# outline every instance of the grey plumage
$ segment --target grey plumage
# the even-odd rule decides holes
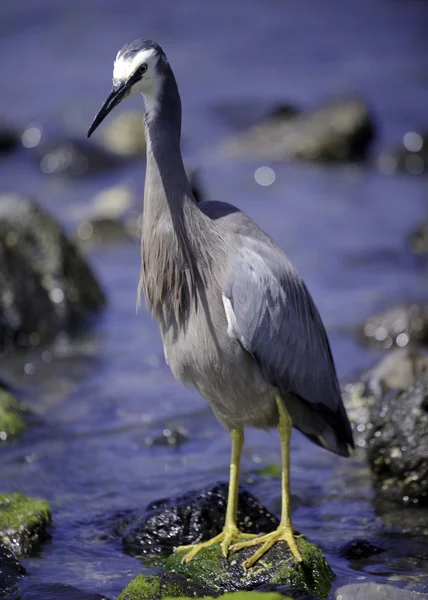
[[[279,391],[294,425],[311,440],[337,454],[348,455],[348,448],[353,445],[350,426],[343,406],[328,340],[319,314],[305,285],[282,251],[250,218],[233,206],[219,202],[195,203],[185,172],[180,151],[181,111],[180,97],[174,76],[163,52],[157,44],[150,42],[137,42],[125,47],[119,55],[129,61],[142,50],[153,50],[160,82],[156,110],[145,109],[147,158],[142,235],[142,264],[139,292],[144,294],[148,307],[159,323],[166,359],[175,376],[186,385],[193,385],[211,405],[221,423],[229,430],[246,426],[269,428],[277,425],[279,416],[274,393]]]

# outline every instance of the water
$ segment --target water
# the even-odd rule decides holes
[[[123,43],[137,37],[151,37],[164,44],[180,84],[184,108],[184,149],[189,162],[199,166],[208,198],[234,202],[254,218],[285,249],[306,280],[327,326],[341,379],[373,364],[382,354],[358,347],[352,331],[362,318],[379,308],[426,296],[426,276],[405,250],[405,236],[426,213],[428,179],[401,175],[391,178],[369,168],[302,165],[275,165],[275,184],[265,188],[255,183],[256,162],[223,162],[215,157],[216,144],[235,131],[234,123],[224,117],[224,106],[242,103],[256,116],[278,102],[288,101],[301,106],[313,106],[334,93],[355,92],[372,107],[378,127],[373,153],[402,138],[405,131],[425,127],[428,98],[428,62],[425,42],[428,11],[425,2],[381,0],[329,1],[321,11],[317,0],[295,1],[263,0],[205,3],[194,0],[142,2],[131,0],[75,0],[71,3],[17,1],[0,5],[2,92],[0,96],[0,115],[10,124],[21,125],[33,119],[65,125],[76,135],[83,136],[108,90],[114,56]],[[227,478],[230,440],[196,393],[179,387],[166,367],[157,330],[144,309],[137,316],[134,309],[139,268],[138,244],[125,243],[90,253],[89,258],[107,292],[110,306],[94,328],[71,344],[58,344],[49,364],[38,353],[1,363],[1,374],[17,385],[34,413],[33,423],[21,441],[1,449],[0,489],[41,496],[50,501],[53,512],[52,542],[44,546],[40,555],[23,561],[32,578],[67,583],[114,598],[137,573],[150,571],[124,553],[104,524],[118,510],[143,506],[155,499]],[[428,568],[422,558],[426,538],[401,534],[376,514],[369,470],[355,459],[345,460],[323,452],[296,434],[293,439],[292,478],[295,526],[324,549],[337,576],[335,587],[348,582],[402,580],[420,591],[428,591]],[[84,207],[98,190],[125,181],[142,190],[144,173],[141,166],[67,183],[43,177],[26,157],[18,153],[0,163],[2,189],[34,194],[73,232],[76,207]],[[279,510],[279,481],[253,477],[256,468],[279,460],[277,436],[248,430],[243,460],[243,480],[270,509]],[[356,537],[371,538],[388,551],[356,565],[338,557],[337,546]],[[146,438],[177,424],[189,431],[189,441],[179,449],[146,446]],[[25,363],[31,363],[35,374],[25,375]]]

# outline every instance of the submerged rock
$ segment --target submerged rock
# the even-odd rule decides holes
[[[0,196],[0,350],[18,347],[31,347],[53,339],[61,333],[71,334],[105,304],[105,297],[90,268],[73,243],[69,241],[56,220],[29,199],[10,194]]]
[[[199,598],[207,596],[215,597],[219,595],[211,588],[206,585],[187,580],[184,576],[173,573],[165,573],[161,575],[140,575],[131,581],[118,597],[118,600],[160,600],[168,597],[175,598],[181,597],[190,598]]]
[[[270,583],[286,584],[291,586],[295,586],[314,593],[321,598],[326,598],[329,594],[332,581],[334,576],[321,550],[304,539],[298,537],[296,541],[304,560],[304,565],[297,564],[285,542],[276,543],[251,569],[245,569],[243,564],[255,551],[255,547],[245,548],[224,558],[218,543],[199,552],[191,562],[182,564],[181,560],[187,551],[176,552],[167,559],[166,565],[168,569],[182,574],[186,577],[201,583],[209,581],[211,586],[218,592],[243,590],[253,590],[263,584]]]
[[[174,498],[155,501],[148,506],[143,514],[136,513],[127,517],[117,528],[127,552],[137,555],[171,553],[175,547],[209,539],[221,532],[225,518],[228,489],[228,485],[224,483],[217,484],[197,491],[192,491]],[[278,524],[278,520],[247,491],[240,489],[239,493],[238,524],[239,529],[243,532],[258,534],[264,532],[272,531]]]
[[[408,245],[411,251],[415,254],[420,256],[424,256],[428,255],[428,218],[424,218],[426,219],[408,236]]]
[[[386,550],[377,546],[366,540],[362,539],[356,539],[348,542],[342,546],[339,550],[339,555],[344,558],[348,560],[354,560],[365,559],[383,552]]]
[[[9,152],[15,149],[18,145],[20,141],[20,134],[16,131],[4,124],[0,124],[0,152],[3,153]]]
[[[388,499],[412,505],[428,505],[428,380],[424,379],[417,382],[408,390],[401,392],[391,392],[382,398],[380,402],[374,403],[371,409],[371,419],[373,426],[370,430],[367,440],[368,456],[372,470],[376,477],[375,484],[379,492],[386,495]]]
[[[24,585],[10,597],[10,600],[109,600],[106,597],[98,594],[92,594],[78,589],[68,584],[48,583],[29,583],[31,584]]]
[[[391,175],[399,171],[404,171],[412,175],[419,175],[428,173],[428,133],[420,133],[413,131],[408,131],[403,137],[402,144],[394,147],[382,153],[377,160],[378,167],[384,174]]]
[[[390,309],[378,314],[373,315],[368,318],[358,330],[360,340],[380,348],[389,348],[393,346],[404,347],[411,343],[420,343],[424,344],[428,343],[428,306],[414,303],[408,306],[402,306]]]
[[[268,583],[270,584],[265,584],[259,587],[253,592],[247,594],[253,594],[259,592],[276,592],[282,595],[282,600],[284,600],[283,596],[286,596],[286,600],[318,600],[318,598],[312,593],[297,587],[281,584],[276,584]],[[252,595],[249,597],[252,598]]]
[[[275,114],[227,142],[222,149],[223,153],[229,156],[242,156],[278,160],[297,158],[315,161],[343,161],[358,160],[364,157],[373,135],[374,127],[367,108],[363,102],[354,98],[340,98],[313,110],[309,110],[290,118],[289,112]]]
[[[11,550],[18,555],[24,555],[31,554],[44,540],[49,539],[47,528],[51,521],[51,514],[49,506],[45,501],[38,499],[25,496],[19,493],[12,493],[10,494],[0,494],[0,541]]]
[[[358,583],[342,586],[336,590],[334,596],[335,600],[424,600],[428,599],[428,595],[418,593],[414,591],[385,584],[369,583]]]
[[[8,440],[18,437],[25,430],[26,426],[25,422],[22,416],[22,411],[12,394],[0,388],[0,444]]]
[[[18,561],[12,552],[0,542],[0,593],[12,587],[25,573],[25,569]]]

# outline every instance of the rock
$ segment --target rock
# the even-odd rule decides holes
[[[370,583],[359,583],[342,586],[336,590],[334,596],[335,600],[424,600],[428,599],[428,595],[415,592],[410,590],[397,587],[386,584]]]
[[[0,388],[0,443],[19,437],[26,427],[25,421],[22,416],[22,411],[12,394]]]
[[[26,572],[24,567],[20,564],[12,552],[0,542],[0,592],[12,587],[22,576]]]
[[[20,134],[16,131],[3,124],[0,124],[0,153],[4,153],[9,152],[15,149],[18,145],[20,141]]]
[[[371,411],[374,405],[381,400],[383,396],[392,390],[401,390],[409,388],[417,379],[428,377],[428,352],[422,348],[397,348],[389,352],[379,364],[362,375],[359,381],[345,384],[342,388],[342,394],[346,409],[350,420],[355,442],[357,448],[365,448],[367,444],[367,438],[373,427],[371,416]]]
[[[339,98],[313,110],[309,110],[290,118],[289,112],[275,114],[227,142],[221,151],[228,156],[239,156],[278,160],[297,158],[315,161],[343,161],[358,160],[364,157],[373,135],[374,127],[370,116],[364,102],[354,98]]]
[[[374,555],[384,552],[385,550],[371,543],[366,540],[360,539],[355,539],[344,544],[339,550],[339,556],[351,560],[367,559]]]
[[[278,583],[301,588],[323,598],[328,596],[334,576],[320,548],[299,537],[296,541],[304,560],[304,565],[298,565],[285,542],[279,542],[272,547],[256,565],[248,570],[244,568],[243,564],[255,551],[255,547],[245,548],[224,558],[218,544],[212,545],[198,553],[191,562],[182,564],[181,560],[187,551],[174,552],[166,561],[167,568],[197,582],[203,583],[209,581],[212,588],[219,592],[245,590],[249,591],[268,583]]]
[[[403,392],[391,392],[382,398],[380,402],[374,403],[371,409],[371,419],[373,426],[370,430],[367,440],[368,456],[371,468],[376,478],[376,490],[391,500],[412,505],[428,505],[428,379],[422,379]]]
[[[188,440],[188,432],[182,427],[179,426],[175,427],[165,427],[160,434],[153,437],[147,437],[145,440],[146,445],[151,446],[155,445],[160,446],[179,447]]]
[[[301,589],[294,586],[290,586],[286,585],[269,583],[261,586],[255,589],[255,592],[276,592],[286,597],[291,600],[319,600],[316,596],[310,592]],[[281,600],[284,600],[283,596]]]
[[[369,317],[358,330],[359,340],[381,348],[389,348],[395,345],[398,347],[404,347],[411,343],[417,343],[428,344],[428,306],[413,303],[407,306],[400,306]]]
[[[75,240],[82,248],[86,249],[108,245],[120,242],[129,241],[136,242],[136,231],[125,222],[119,219],[105,218],[93,218],[88,221],[84,221],[78,226]]]
[[[17,555],[26,555],[30,554],[39,546],[41,542],[49,538],[47,528],[51,521],[51,514],[49,506],[45,501],[25,496],[19,493],[13,493],[9,494],[0,494],[0,541]]]
[[[95,312],[105,305],[105,297],[90,268],[73,243],[68,240],[58,223],[34,202],[26,198],[12,195],[0,195],[0,351],[18,347],[32,347],[53,339],[61,333],[72,334]]]
[[[108,150],[121,156],[129,157],[145,155],[146,149],[144,121],[143,114],[139,111],[126,111],[116,115],[114,115],[103,128],[102,135],[104,145]]]
[[[49,583],[30,583],[23,586],[11,596],[10,600],[108,600],[105,596],[85,592],[67,584]]]
[[[209,539],[221,532],[224,521],[227,501],[228,485],[224,483],[217,484],[197,491],[191,491],[183,495],[170,499],[164,499],[151,503],[142,514],[135,513],[128,516],[117,528],[126,550],[132,554],[141,555],[165,553],[171,553],[175,547]],[[273,530],[278,524],[277,518],[270,513],[247,491],[240,489],[239,494],[238,525],[240,531],[257,534]]]
[[[192,598],[199,598],[207,596],[215,597],[219,595],[215,591],[204,584],[189,581],[182,575],[171,573],[165,573],[161,575],[140,575],[131,581],[118,597],[118,600],[159,600],[168,597],[175,598],[179,597]]]
[[[402,144],[384,152],[380,155],[377,161],[377,165],[380,170],[387,175],[391,175],[399,171],[404,171],[413,175],[428,174],[428,133],[420,133],[412,131],[407,131],[403,137]]]
[[[408,240],[407,242],[410,249],[414,254],[422,256],[426,256],[428,253],[428,217],[408,236]]]

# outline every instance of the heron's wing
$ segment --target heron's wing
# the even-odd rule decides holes
[[[258,363],[265,377],[282,393],[295,426],[314,441],[335,452],[348,455],[347,444],[352,445],[352,435],[343,405],[329,343],[320,316],[304,283],[280,249],[267,238],[263,238],[257,239],[243,237],[237,255],[230,265],[224,289],[224,302],[228,325],[229,335],[235,336]]]

